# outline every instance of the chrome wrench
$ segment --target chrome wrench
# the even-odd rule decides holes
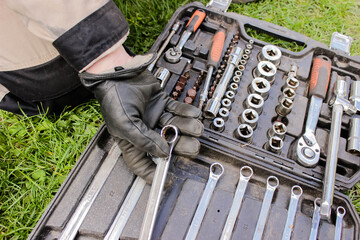
[[[234,226],[241,207],[243,199],[247,186],[248,183],[253,174],[253,171],[251,167],[245,166],[240,169],[240,177],[239,182],[237,186],[232,205],[230,210],[220,239],[223,240],[227,240],[231,238]]]
[[[108,232],[105,237],[104,240],[116,240],[120,239],[121,234],[131,214],[141,195],[146,184],[145,180],[144,180],[140,177],[136,177],[135,181],[130,189],[130,190],[125,199],[117,215]]]
[[[168,142],[170,149],[169,156],[166,158],[157,158],[157,165],[155,173],[147,204],[143,220],[139,238],[140,240],[151,239],[153,229],[155,224],[156,218],[160,203],[161,196],[164,186],[168,170],[172,156],[172,152],[174,147],[177,142],[179,137],[178,128],[172,125],[167,125],[162,128],[161,132],[161,136]]]
[[[185,238],[185,240],[195,240],[199,231],[200,227],[206,211],[212,195],[218,180],[222,175],[224,171],[224,170],[223,166],[219,163],[213,163],[210,167],[210,171],[208,180],[201,198],[196,210],[195,214],[190,225],[190,227]]]
[[[277,177],[273,176],[269,176],[267,179],[267,186],[266,190],[261,209],[253,238],[253,240],[261,240],[268,217],[271,208],[271,204],[273,197],[275,191],[279,184],[279,181]]]
[[[285,227],[283,233],[282,240],[289,240],[291,237],[294,227],[295,218],[297,210],[299,198],[300,198],[303,192],[302,188],[300,186],[296,185],[292,187],[291,192],[291,198],[288,209],[288,213],[286,222]]]
[[[344,215],[346,214],[346,209],[340,206],[337,209],[337,216],[336,220],[335,233],[334,240],[341,240],[342,228],[342,224]]]
[[[314,201],[314,209],[312,221],[312,225],[310,234],[309,239],[310,240],[317,240],[318,230],[321,218],[320,215],[320,206],[321,198],[316,198]]]

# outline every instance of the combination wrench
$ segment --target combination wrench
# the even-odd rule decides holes
[[[221,177],[224,171],[224,170],[223,166],[219,163],[213,163],[210,167],[210,171],[208,180],[201,198],[196,210],[195,214],[190,225],[190,227],[186,235],[185,240],[195,240],[199,231],[200,227],[206,211],[212,195],[219,178]]]
[[[342,228],[342,224],[344,215],[346,214],[346,209],[340,206],[337,209],[337,216],[336,220],[335,233],[334,240],[341,240]]]
[[[157,164],[147,204],[143,220],[139,238],[141,240],[150,240],[152,235],[153,229],[155,224],[156,218],[160,203],[161,194],[163,190],[170,163],[172,156],[172,152],[179,138],[178,127],[171,125],[167,125],[162,128],[161,132],[161,136],[166,140],[169,145],[170,149],[169,156],[166,158],[158,158],[157,161],[153,160],[158,163]]]
[[[228,215],[227,219],[220,238],[222,240],[227,240],[231,239],[232,234],[235,223],[240,210],[247,186],[249,181],[253,174],[253,171],[251,167],[245,166],[240,169],[240,176],[239,183],[238,183],[234,197],[231,208]]]
[[[314,210],[312,220],[312,225],[310,234],[309,239],[310,240],[317,240],[318,231],[321,218],[320,215],[320,206],[321,198],[316,198],[314,201]]]
[[[279,181],[277,177],[273,176],[269,176],[267,179],[267,186],[265,194],[260,212],[255,230],[254,237],[253,235],[253,240],[261,240],[265,227],[271,207],[271,205],[274,193],[279,184]]]
[[[306,167],[314,167],[318,163],[320,156],[320,148],[315,136],[315,132],[318,120],[320,115],[322,103],[326,96],[330,78],[331,68],[331,61],[328,57],[324,56],[319,56],[314,59],[311,74],[309,86],[309,97],[311,97],[306,123],[305,130],[304,134],[297,140],[295,145],[296,149],[293,153],[293,158],[298,161],[298,163]]]
[[[296,185],[292,187],[291,192],[291,198],[288,209],[288,213],[286,222],[282,237],[282,240],[289,240],[291,237],[294,227],[295,218],[297,210],[299,198],[300,198],[303,192],[302,188],[300,186]]]

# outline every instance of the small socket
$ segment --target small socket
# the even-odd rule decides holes
[[[218,117],[214,119],[211,125],[211,129],[216,130],[214,131],[222,132],[225,128],[225,122],[222,118]]]
[[[246,44],[246,49],[252,50],[253,49],[253,45],[249,43],[250,44]]]
[[[283,87],[282,88],[282,89],[289,88],[293,89],[295,92],[297,88],[298,88],[299,84],[298,78],[297,80],[295,77],[289,77],[291,78],[287,78]]]
[[[349,136],[347,142],[347,151],[353,154],[355,154],[359,155],[360,153],[360,116],[356,115],[358,116],[354,116],[350,119],[350,123]]]
[[[259,53],[258,58],[259,61],[268,61],[272,63],[277,67],[280,65],[281,53],[280,49],[277,47],[273,45],[265,45]]]
[[[240,62],[240,64],[245,66],[247,64],[247,60],[243,59],[241,59]]]
[[[228,99],[232,102],[234,102],[235,98],[235,93],[233,91],[229,90],[225,93],[224,97],[225,95],[225,99]]]
[[[262,96],[264,99],[265,100],[268,98],[271,85],[266,79],[262,78],[254,78],[248,88],[249,93],[256,93]]]
[[[262,111],[264,103],[264,100],[262,96],[258,94],[254,93],[249,95],[248,96],[244,101],[244,108],[249,108],[253,109],[260,115]]]
[[[287,131],[287,128],[285,124],[281,122],[274,122],[272,126],[268,131],[267,133],[267,137],[270,139],[271,137],[276,136],[282,139],[283,140]]]
[[[244,141],[248,143],[252,143],[253,129],[250,125],[246,124],[241,124],[235,129],[234,133],[234,137],[237,139]]]
[[[245,54],[243,54],[242,57],[242,59],[247,60],[249,59],[249,55]]]
[[[222,99],[221,103],[222,107],[226,108],[230,110],[231,110],[231,106],[232,102],[230,99],[225,98],[223,99]]]
[[[239,82],[240,84],[240,80],[241,80],[239,76],[234,76],[232,79],[233,82],[238,84]]]
[[[228,109],[226,108],[220,108],[219,111],[218,116],[219,114],[219,117],[223,119],[225,121],[227,121],[229,116],[229,112],[230,113]]]
[[[250,126],[255,130],[257,126],[257,124],[259,117],[258,113],[253,109],[246,109],[241,113],[240,118],[240,123],[248,124]]]
[[[293,106],[293,101],[291,99],[283,98],[280,103],[276,106],[275,110],[278,115],[284,117],[288,115],[291,111]]]
[[[238,88],[239,87],[237,83],[233,82],[231,83],[230,84],[228,90],[229,88],[229,90],[234,92],[235,94],[237,92]]]
[[[280,138],[276,136],[272,136],[264,145],[264,149],[274,153],[276,154],[280,154],[283,147],[283,140]]]
[[[249,42],[249,44],[252,44],[250,45],[254,44],[254,40],[250,39]]]
[[[275,75],[277,71],[276,66],[272,63],[268,61],[263,61],[259,62],[256,68],[255,67],[253,71],[253,75],[255,78],[259,77],[263,78],[269,81],[270,84],[272,85],[275,80]]]
[[[244,71],[245,69],[245,65],[239,64],[241,65],[237,65],[239,66],[237,67],[239,71]]]
[[[234,75],[240,77],[242,76],[243,72],[239,70],[238,70],[236,71],[235,71]]]
[[[245,54],[250,55],[251,53],[251,49],[246,48],[244,51]]]
[[[279,97],[279,102],[281,102],[283,98],[285,98],[289,99],[294,100],[295,96],[296,96],[296,92],[292,89],[290,88],[286,88],[284,89],[283,89],[282,93]]]

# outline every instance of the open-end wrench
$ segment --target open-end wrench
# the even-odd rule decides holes
[[[169,167],[173,149],[179,138],[178,134],[178,127],[171,125],[167,125],[162,128],[161,132],[161,136],[166,140],[169,145],[170,149],[169,156],[166,158],[157,158],[157,165],[154,176],[146,208],[143,220],[139,238],[141,240],[150,240],[151,238],[156,219],[157,214],[160,203],[161,196],[164,186]]]
[[[341,240],[342,230],[342,226],[343,218],[346,213],[346,209],[340,206],[337,209],[337,214],[335,230],[334,240]]]
[[[213,163],[210,167],[210,171],[208,180],[201,198],[196,210],[195,214],[190,225],[190,227],[186,235],[185,240],[195,240],[199,231],[200,227],[206,211],[212,195],[218,180],[222,175],[224,171],[224,170],[223,166],[219,163]]]
[[[310,234],[309,239],[310,240],[317,240],[318,231],[321,218],[320,215],[320,208],[321,198],[316,198],[314,201],[314,210],[312,220],[312,225]]]
[[[350,103],[346,98],[345,100],[347,88],[345,80],[338,76],[338,78],[335,82],[334,93],[334,97],[330,99],[329,103],[329,107],[332,107],[332,119],[329,139],[328,141],[327,152],[326,165],[324,177],[323,190],[322,201],[320,209],[320,215],[325,218],[330,219],[331,212],[331,208],[333,201],[334,190],[335,184],[336,172],[338,157],[338,153],[340,142],[340,134],[341,130],[342,120],[343,113],[350,115],[356,114],[357,110],[355,106]]]
[[[182,49],[186,42],[188,40],[192,33],[194,33],[198,28],[204,19],[206,15],[205,11],[200,10],[196,10],[188,22],[186,26],[186,30],[183,33],[176,47],[171,48],[166,51],[165,56],[166,60],[171,63],[176,63],[179,61],[182,54]]]
[[[265,194],[260,212],[255,230],[253,238],[253,240],[261,240],[265,227],[271,207],[271,205],[274,193],[279,184],[279,181],[277,177],[273,176],[269,176],[267,179],[267,186]]]
[[[288,211],[287,219],[285,225],[284,232],[283,230],[282,240],[289,240],[291,237],[294,227],[295,218],[297,210],[299,198],[300,198],[303,192],[302,188],[300,186],[296,185],[292,187],[291,192],[291,199],[289,204]]]
[[[121,207],[118,213],[109,230],[104,239],[105,240],[116,240],[120,239],[121,234],[131,214],[141,195],[146,184],[145,180],[144,180],[140,177],[136,177],[136,178]]]
[[[245,166],[240,169],[240,176],[239,183],[238,183],[234,197],[231,208],[228,215],[225,225],[223,229],[222,234],[220,239],[223,240],[227,240],[231,239],[232,234],[235,223],[240,210],[247,186],[248,183],[250,179],[253,174],[253,171],[251,167]]]
[[[216,68],[221,58],[221,54],[223,50],[224,46],[225,38],[225,30],[221,28],[215,33],[215,34],[213,38],[211,49],[209,52],[207,62],[208,71],[207,74],[203,88],[200,94],[199,104],[198,109],[202,109],[203,105],[206,101],[208,97],[208,93],[214,68]]]
[[[323,56],[319,56],[314,59],[313,64],[310,80],[309,87],[309,96],[311,99],[306,122],[305,131],[303,135],[299,138],[294,147],[296,147],[296,151],[294,151],[293,157],[302,165],[306,167],[314,167],[318,163],[320,156],[320,148],[315,137],[315,132],[320,113],[323,100],[325,99],[329,83],[331,70],[331,60],[327,57]]]

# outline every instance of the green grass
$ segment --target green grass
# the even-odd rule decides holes
[[[25,239],[32,229],[86,146],[102,122],[102,119],[97,101],[92,101],[71,111],[64,112],[60,117],[46,116],[24,117],[0,111],[0,152],[1,156],[0,165],[0,238],[9,239]],[[232,4],[228,12],[235,12],[277,24],[322,42],[329,44],[332,32],[336,31],[352,36],[354,40],[351,50],[354,56],[360,54],[360,2],[355,0],[341,1],[319,0],[315,1],[293,0],[266,0],[243,5]],[[190,1],[163,0],[123,1],[117,0],[117,4],[126,17],[130,25],[131,33],[126,43],[135,53],[143,53],[148,51],[165,26],[175,10]],[[360,183],[347,192],[360,214]],[[252,34],[262,40],[287,47],[297,50],[298,46],[264,36],[257,35],[254,31]],[[205,5],[208,1],[202,1]]]

